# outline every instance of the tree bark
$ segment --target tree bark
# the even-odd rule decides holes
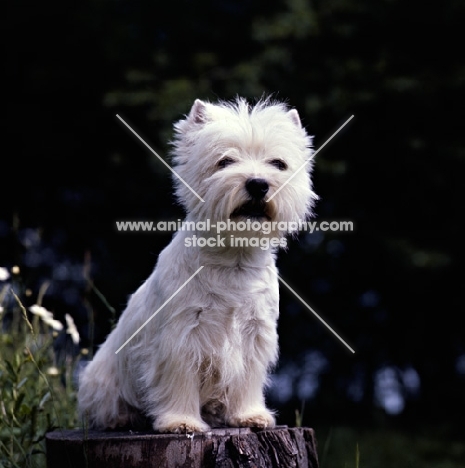
[[[209,432],[183,435],[140,432],[109,432],[74,430],[58,430],[46,434],[47,468],[201,468],[318,468],[318,461],[314,431],[309,428],[288,428],[286,425],[267,430],[257,430],[249,428],[230,428],[214,429]]]

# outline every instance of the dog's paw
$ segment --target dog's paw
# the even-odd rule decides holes
[[[265,428],[273,428],[275,425],[275,419],[269,411],[265,410],[260,412],[246,413],[234,416],[229,419],[229,424],[234,427],[256,427],[264,429]]]
[[[154,425],[154,430],[161,432],[168,433],[185,434],[197,432],[208,432],[211,428],[200,419],[194,417],[178,415],[167,415],[158,417]]]

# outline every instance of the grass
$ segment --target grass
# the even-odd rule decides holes
[[[68,357],[59,360],[53,346],[58,333],[54,330],[59,324],[44,321],[40,316],[31,316],[23,305],[21,299],[10,289],[5,286],[0,292],[0,324],[3,328],[0,340],[0,468],[41,468],[46,466],[45,449],[45,433],[58,428],[72,428],[77,425],[76,412],[76,393],[73,383],[73,374],[75,359]],[[8,309],[1,304],[8,303]]]
[[[414,432],[403,430],[372,428],[356,429],[352,427],[341,426],[329,428],[315,428],[318,445],[320,468],[454,468],[463,468],[465,457],[465,442],[451,438],[439,428],[432,427]]]

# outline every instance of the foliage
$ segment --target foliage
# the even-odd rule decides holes
[[[3,329],[0,340],[0,466],[7,468],[45,467],[45,433],[58,428],[72,428],[77,424],[75,407],[76,397],[73,381],[73,373],[75,366],[75,359],[69,356],[59,360],[53,344],[58,334],[52,327],[59,328],[58,323],[48,324],[39,316],[30,319],[31,314],[26,310],[18,296],[11,290],[4,288],[0,296],[12,295],[14,299],[10,308],[3,308]]]

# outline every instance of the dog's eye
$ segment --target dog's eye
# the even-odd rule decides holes
[[[279,159],[275,159],[271,161],[270,160],[270,164],[282,171],[286,170],[288,166],[287,165],[285,162]]]
[[[217,163],[218,168],[222,169],[234,163],[235,162],[232,158],[228,157],[226,157],[222,159]]]

